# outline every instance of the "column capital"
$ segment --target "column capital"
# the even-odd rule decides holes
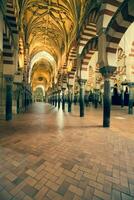
[[[99,70],[102,75],[104,78],[108,78],[113,75],[113,74],[116,70],[116,67],[114,66],[103,66],[105,67],[101,67]]]
[[[62,86],[62,91],[63,93],[66,89],[67,88],[63,88]]]
[[[12,84],[13,82],[13,76],[7,75],[4,76],[4,77],[6,81],[7,84]]]
[[[79,86],[80,85],[85,85],[85,84],[87,80],[85,79],[78,79]]]
[[[73,85],[69,84],[67,84],[68,89],[72,89]]]

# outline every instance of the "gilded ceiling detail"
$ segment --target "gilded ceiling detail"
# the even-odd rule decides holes
[[[39,52],[45,51],[52,55],[58,65],[63,62],[64,55],[66,55],[69,49],[71,43],[75,38],[80,26],[83,17],[88,5],[90,1],[88,0],[32,0],[25,0],[22,2],[21,15],[21,28],[22,26],[24,31],[25,37],[25,42],[29,51],[29,55],[30,59]],[[43,70],[42,75],[46,79],[45,83],[47,83],[47,88],[51,80],[51,76],[48,72],[45,67],[47,62],[44,62],[44,67],[40,68],[40,62],[36,62],[36,73],[34,69],[34,74],[36,74],[36,80],[34,84],[36,84],[38,79],[40,75],[39,71]],[[51,71],[51,74],[54,75],[54,71]],[[35,79],[33,77],[32,84]],[[61,66],[56,66],[59,68]],[[41,70],[38,70],[38,66],[39,68]],[[38,78],[37,76],[38,73]]]

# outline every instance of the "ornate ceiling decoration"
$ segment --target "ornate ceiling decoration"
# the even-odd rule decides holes
[[[25,42],[29,49],[29,53],[30,59],[38,53],[42,51],[45,51],[52,55],[57,63],[57,65],[62,58],[64,53],[65,56],[68,51],[72,41],[76,38],[77,32],[84,15],[86,9],[89,4],[90,0],[23,0],[21,6],[21,28],[22,26],[24,31],[25,37]]]

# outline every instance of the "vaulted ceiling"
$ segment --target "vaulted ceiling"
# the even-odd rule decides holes
[[[25,41],[29,48],[29,55],[31,59],[38,53],[42,51],[48,52],[55,60],[58,65],[62,65],[65,61],[67,53],[72,42],[75,38],[79,29],[82,20],[88,6],[90,4],[90,0],[23,0],[21,4],[21,27],[24,32],[25,36]],[[48,76],[46,68],[44,63],[44,69],[42,66],[43,74],[46,69],[47,76]],[[40,65],[36,63],[36,72],[38,72],[37,65],[38,65],[40,69]],[[46,82],[51,81],[50,76]],[[43,62],[41,65],[43,66]],[[56,67],[59,68],[60,66]],[[35,74],[35,68],[34,71]]]

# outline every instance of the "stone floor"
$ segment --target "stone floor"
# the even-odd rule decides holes
[[[122,109],[118,107],[112,107],[111,128],[102,128],[102,112],[100,108],[96,110],[90,107],[86,109],[86,114],[84,118],[79,118],[79,110],[77,106],[73,107],[73,112],[70,114],[66,112],[64,113],[51,106],[40,103],[36,103],[24,114],[19,115],[11,122],[0,121],[0,200],[86,200],[134,200],[134,116],[128,116],[126,108]]]

